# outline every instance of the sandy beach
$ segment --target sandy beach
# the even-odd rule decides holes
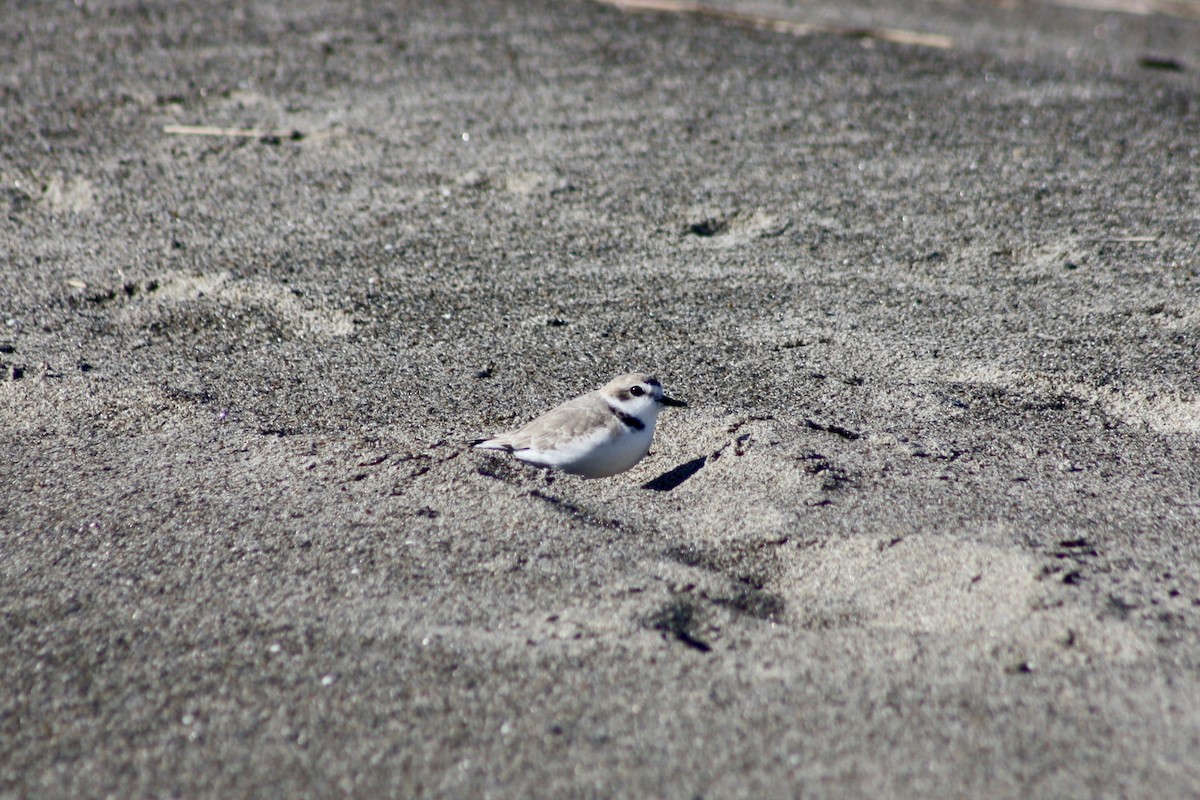
[[[73,4],[8,4],[0,20],[0,798],[394,797],[923,798],[1189,797],[1200,794],[1200,18],[1196,4],[1116,5],[750,2],[648,11],[595,2],[198,4],[83,0]],[[615,478],[557,477],[466,445],[632,370],[649,371],[690,407],[662,414],[650,456]]]

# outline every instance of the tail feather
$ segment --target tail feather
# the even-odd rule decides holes
[[[501,443],[495,438],[486,438],[472,441],[470,446],[481,449],[488,449],[506,452],[510,454],[514,452],[514,448],[510,445]]]

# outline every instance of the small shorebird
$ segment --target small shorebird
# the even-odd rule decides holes
[[[648,453],[658,415],[665,406],[684,407],[687,403],[665,396],[660,382],[654,377],[640,373],[631,373],[614,379],[599,389],[568,401],[516,430],[473,442],[474,447],[506,452],[521,460],[536,466],[555,469],[589,478],[609,477],[630,469]]]

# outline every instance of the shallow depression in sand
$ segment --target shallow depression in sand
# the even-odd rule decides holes
[[[138,295],[138,302],[130,306],[125,312],[138,321],[164,307],[179,309],[196,308],[199,303],[206,301],[233,308],[252,309],[275,318],[282,328],[297,338],[333,338],[351,335],[355,329],[351,315],[339,309],[312,308],[289,287],[260,280],[237,279],[227,271],[199,274],[169,273],[157,280],[155,291]]]
[[[1048,602],[1037,561],[1021,552],[937,537],[910,536],[898,539],[858,538],[827,541],[818,548],[801,552],[772,586],[787,602],[800,623],[808,627],[884,636],[909,635],[923,652],[957,651],[977,659],[997,660],[1004,667],[1025,669],[1098,660],[1124,662],[1140,659],[1151,651],[1150,645],[1128,624],[1064,602]]]

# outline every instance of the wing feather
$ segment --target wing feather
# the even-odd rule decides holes
[[[541,451],[547,451],[557,446],[567,445],[580,439],[593,437],[599,429],[616,433],[621,423],[600,396],[594,392],[566,402],[519,428],[480,442],[476,446],[483,449],[493,449],[514,452],[531,449]]]

